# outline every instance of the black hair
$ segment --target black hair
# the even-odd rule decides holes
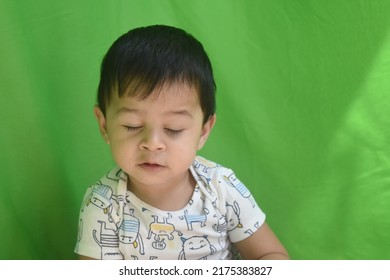
[[[109,103],[112,95],[116,93],[121,98],[125,93],[129,96],[136,96],[142,99],[148,98],[154,90],[167,84],[181,82],[195,87],[199,95],[200,104],[204,115],[204,123],[214,114],[216,109],[215,94],[216,88],[211,63],[201,43],[191,35],[181,29],[163,25],[152,25],[154,26],[141,27],[133,29],[118,38],[109,49],[102,62],[100,81],[98,89],[98,105],[105,115],[106,107]]]

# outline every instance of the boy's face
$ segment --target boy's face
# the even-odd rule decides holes
[[[188,176],[188,169],[195,157],[198,150],[202,148],[215,122],[215,116],[212,117],[203,125],[203,114],[196,89],[183,84],[175,84],[168,87],[163,87],[157,95],[153,92],[150,97],[144,100],[134,97],[124,97],[120,98],[116,95],[113,96],[104,116],[98,107],[95,107],[95,114],[98,120],[101,133],[106,142],[110,145],[113,157],[116,162],[128,175],[132,184],[147,185],[156,185],[178,183]]]

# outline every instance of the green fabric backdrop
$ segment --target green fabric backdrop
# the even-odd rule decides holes
[[[107,147],[101,139],[92,113],[102,56],[117,37],[132,27],[159,23],[173,25],[186,29],[202,41],[213,63],[218,87],[217,124],[207,145],[200,154],[232,168],[252,192],[268,216],[268,222],[285,245],[294,259],[390,259],[390,0],[266,0],[248,1],[210,0],[190,1],[116,0],[84,1],[0,0],[0,117],[1,127],[0,148],[0,259],[74,259],[73,250],[77,236],[78,213],[84,190],[111,168],[113,163]]]

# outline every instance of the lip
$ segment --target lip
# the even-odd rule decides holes
[[[158,171],[164,168],[164,166],[156,163],[152,163],[146,162],[139,165],[139,166],[145,170],[152,171]]]

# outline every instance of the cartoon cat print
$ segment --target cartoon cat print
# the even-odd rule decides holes
[[[181,237],[182,243],[182,250],[179,255],[178,259],[181,260],[186,260],[188,256],[196,256],[196,259],[201,260],[207,260],[208,255],[213,255],[217,251],[215,247],[211,245],[206,235],[202,236],[195,236],[188,238]]]

